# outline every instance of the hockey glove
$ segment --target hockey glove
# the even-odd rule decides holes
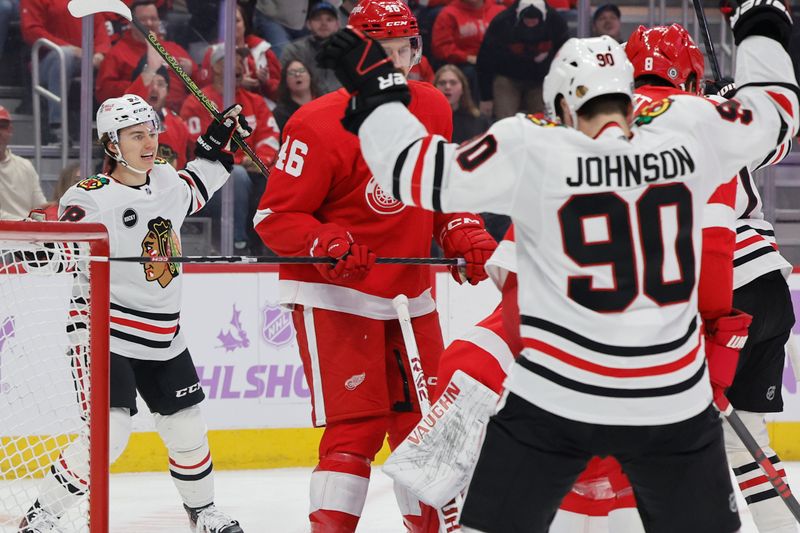
[[[465,281],[475,285],[488,277],[485,268],[485,264],[496,248],[497,244],[493,237],[486,231],[482,219],[478,216],[473,218],[464,216],[450,220],[440,233],[439,242],[447,258],[463,257],[466,261],[466,267],[451,266],[450,269],[454,279],[461,284]]]
[[[735,95],[736,87],[733,78],[728,77],[724,77],[719,80],[706,80],[704,87],[704,96],[718,96],[722,98],[731,98]]]
[[[760,35],[778,41],[787,51],[791,35],[792,20],[791,15],[782,0],[747,0],[743,2],[741,1],[731,17],[730,22],[734,35],[735,44],[739,45],[747,37],[753,35]]]
[[[222,121],[218,123],[215,119],[208,127],[205,133],[197,139],[195,150],[196,157],[212,161],[220,161],[229,173],[232,169],[234,162],[233,153],[237,148],[235,144],[231,146],[231,139],[237,131],[242,139],[247,138],[252,132],[245,118],[240,114],[242,109],[241,105],[235,104],[225,110],[222,114]]]
[[[410,101],[410,94],[405,76],[396,69],[379,43],[357,30],[349,27],[336,32],[326,43],[316,58],[318,64],[324,68],[333,69],[337,78],[352,96],[341,124],[353,134],[357,134],[362,123],[373,110],[384,103],[401,102],[406,106]]]
[[[375,254],[369,250],[367,246],[355,243],[352,234],[335,224],[322,224],[312,233],[309,246],[311,257],[328,257],[338,260],[333,264],[314,264],[324,279],[334,283],[350,283],[360,281],[366,277],[376,258]]]
[[[740,351],[746,343],[748,336],[748,329],[752,319],[752,315],[733,309],[730,315],[724,316],[706,324],[705,339],[705,348],[706,356],[715,404],[724,411],[728,404],[725,394],[726,390],[733,382],[737,368]]]

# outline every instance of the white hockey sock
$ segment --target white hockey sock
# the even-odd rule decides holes
[[[724,424],[725,444],[729,463],[747,503],[759,533],[797,533],[797,524],[793,516],[764,474],[728,424]],[[743,411],[737,411],[740,417],[783,479],[787,482],[784,468],[777,454],[769,446],[769,439],[763,414]]]
[[[192,406],[171,415],[154,415],[156,428],[168,449],[169,457],[169,471],[175,485],[183,501],[188,507],[195,508],[204,507],[214,502],[214,489],[213,466],[207,438],[207,429],[201,412],[198,406]]]

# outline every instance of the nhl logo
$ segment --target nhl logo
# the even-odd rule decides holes
[[[267,305],[263,310],[263,322],[262,335],[264,340],[268,343],[277,346],[282,346],[294,340],[295,334],[292,322],[291,314],[279,306],[273,306]]]
[[[671,67],[668,71],[668,76],[672,79],[673,79],[677,78],[678,74],[678,72],[676,68],[675,67]]]
[[[405,208],[404,204],[385,193],[379,185],[373,175],[370,179],[365,189],[365,196],[367,203],[371,209],[380,215],[390,215],[398,213]]]
[[[774,399],[776,390],[776,386],[774,385],[772,386],[771,386],[767,389],[766,398],[768,401],[772,401]]]

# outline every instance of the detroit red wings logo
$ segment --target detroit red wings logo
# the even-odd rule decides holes
[[[398,213],[404,209],[405,205],[388,194],[382,189],[373,176],[366,185],[365,192],[366,202],[372,210],[381,215],[390,215]]]

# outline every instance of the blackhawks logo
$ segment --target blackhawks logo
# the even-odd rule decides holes
[[[529,121],[538,126],[543,127],[556,127],[560,125],[547,119],[540,116],[532,114],[525,115]]]
[[[109,178],[102,176],[92,176],[77,183],[77,187],[89,191],[99,189],[109,184],[110,182]]]
[[[650,103],[640,111],[635,120],[635,124],[639,126],[649,124],[656,118],[662,115],[669,110],[672,104],[672,98],[664,98],[664,99]]]
[[[154,262],[148,262],[143,265],[146,281],[157,281],[162,288],[166,287],[172,280],[180,274],[180,269],[177,263],[169,262],[163,258],[181,255],[180,242],[178,237],[173,228],[171,221],[158,217],[149,221],[147,225],[148,231],[142,242],[142,257],[159,258]]]

